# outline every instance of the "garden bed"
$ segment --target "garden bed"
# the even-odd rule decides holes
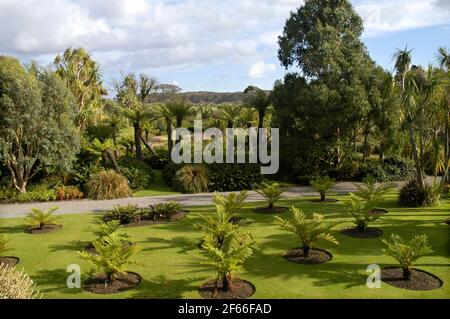
[[[384,209],[378,208],[376,208],[372,210],[370,214],[372,215],[376,215],[376,216],[388,214],[388,211]]]
[[[290,209],[287,207],[276,207],[272,208],[264,207],[257,207],[252,210],[256,213],[263,214],[278,214],[287,212]]]
[[[306,264],[312,265],[317,264],[322,264],[331,261],[333,257],[332,254],[327,251],[319,249],[312,249],[309,257],[305,257],[304,253],[303,248],[297,248],[286,251],[283,255],[283,258],[293,263]]]
[[[6,256],[4,257],[0,257],[0,265],[4,265],[12,267],[16,266],[20,261],[20,259],[16,257]]]
[[[207,282],[203,286],[198,289],[198,292],[201,297],[205,299],[245,299],[250,297],[254,294],[256,290],[255,286],[251,283],[247,281],[239,279],[234,279],[232,283],[233,287],[233,291],[222,291],[222,282],[217,283],[218,289],[216,296],[213,296],[216,284],[215,280]]]
[[[413,269],[411,273],[411,277],[408,281],[403,278],[403,270],[400,268],[384,268],[381,272],[381,280],[386,283],[392,286],[399,288],[410,290],[423,291],[439,289],[443,285],[443,281],[434,275],[424,271],[417,269]]]
[[[320,199],[314,199],[308,200],[308,202],[313,203],[335,203],[340,201],[337,199],[331,198],[327,198],[323,201]]]
[[[142,277],[138,274],[131,272],[127,272],[124,274],[119,274],[117,278],[111,283],[105,284],[107,280],[106,275],[98,275],[90,278],[85,281],[83,287],[86,291],[97,294],[113,294],[118,293],[132,289],[138,286],[142,282]]]
[[[61,225],[45,225],[44,227],[40,228],[26,228],[25,231],[26,233],[33,234],[41,234],[55,232],[63,228],[63,226]]]
[[[169,218],[161,219],[156,219],[156,221],[153,217],[149,216],[143,216],[141,217],[137,220],[133,222],[125,224],[122,224],[122,226],[127,228],[132,227],[140,227],[152,225],[162,224],[174,222],[181,220],[188,214],[188,211],[182,210],[184,211],[179,211],[174,214]],[[114,219],[107,218],[102,219],[106,222],[112,221]]]

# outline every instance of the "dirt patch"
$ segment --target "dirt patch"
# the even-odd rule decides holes
[[[243,225],[244,226],[248,226],[255,222],[254,221],[250,219],[242,217],[234,217],[230,219],[230,221],[231,223],[236,225],[237,224]]]
[[[16,257],[13,257],[7,256],[5,257],[0,257],[0,265],[7,265],[5,266],[13,267],[17,265],[20,261],[20,259]]]
[[[366,231],[360,231],[355,227],[351,228],[346,228],[340,231],[340,233],[346,236],[356,238],[364,239],[377,238],[382,236],[383,235],[383,231],[377,228],[373,228],[369,227],[364,230]]]
[[[450,219],[448,219],[443,222],[446,223],[448,225],[450,225]]]
[[[373,210],[369,213],[372,215],[377,215],[375,216],[384,215],[388,213],[388,211],[384,209],[377,208]]]
[[[221,281],[218,284],[218,291],[215,297],[213,295],[216,283],[216,280],[205,283],[202,287],[201,286],[198,290],[200,296],[205,299],[245,299],[252,296],[256,290],[254,285],[247,281],[239,279],[234,279],[232,284],[233,286],[233,291],[221,291],[222,285]]]
[[[41,234],[54,232],[59,230],[63,228],[63,226],[61,225],[46,225],[42,228],[26,228],[25,231],[26,233],[33,234]]]
[[[272,208],[264,207],[258,207],[253,209],[253,210],[255,213],[264,214],[280,214],[289,211],[289,208],[285,207],[276,207]]]
[[[381,270],[381,280],[386,283],[392,286],[399,288],[410,290],[422,291],[439,289],[443,285],[443,281],[437,277],[427,272],[417,269],[413,269],[411,273],[411,277],[408,281],[403,279],[403,270],[400,268],[386,268]]]
[[[332,254],[324,250],[316,249],[311,250],[310,256],[306,257],[302,248],[292,249],[287,251],[283,254],[283,258],[289,261],[294,263],[314,265],[317,264],[321,264],[329,262],[333,258]]]
[[[329,198],[327,198],[323,201],[319,199],[316,199],[308,200],[308,202],[315,203],[335,203],[340,201],[337,199]]]
[[[118,293],[132,289],[136,287],[140,284],[142,280],[141,276],[132,272],[128,272],[124,274],[120,274],[116,280],[111,283],[106,284],[107,279],[105,275],[99,275],[92,277],[85,281],[83,287],[86,291],[97,294],[113,294]]]

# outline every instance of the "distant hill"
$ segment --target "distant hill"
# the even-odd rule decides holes
[[[202,91],[198,92],[188,92],[176,94],[187,101],[196,104],[207,104],[238,103],[243,102],[244,98],[244,93],[242,92],[220,93],[222,92],[209,92]],[[148,97],[147,102],[152,103],[159,102],[163,102],[170,98],[169,95],[163,94],[153,94]]]

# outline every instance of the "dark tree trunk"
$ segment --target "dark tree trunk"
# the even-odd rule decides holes
[[[110,150],[109,149],[105,151],[114,168],[117,172],[120,172],[120,168],[116,160],[114,153]]]
[[[172,121],[170,118],[166,118],[166,126],[168,141],[168,145],[169,157],[170,155],[174,145],[172,138]]]
[[[140,136],[141,140],[146,147],[153,155],[157,156],[157,153],[156,152],[149,142],[148,142],[142,135]]]
[[[224,276],[222,280],[223,282],[223,286],[222,290],[225,291],[233,291],[233,285],[231,276],[227,275],[225,276]]]
[[[403,268],[403,279],[408,280],[412,279],[411,278],[411,272],[412,274],[411,268]]]
[[[269,203],[269,209],[274,209],[275,205],[274,207],[274,203]]]
[[[176,129],[181,128],[182,126],[183,118],[178,117],[176,120]],[[176,141],[177,145],[181,140],[180,138],[177,138]]]
[[[323,203],[326,199],[326,193],[323,191],[321,191],[320,194],[320,198]]]
[[[368,138],[369,134],[367,128],[364,132],[364,137],[363,154],[363,163],[365,164],[369,155],[368,144]]]
[[[139,122],[135,122],[134,125],[134,135],[136,151],[136,158],[140,161],[142,161],[142,154],[141,135],[141,129],[140,124]]]
[[[409,135],[410,144],[412,149],[413,157],[415,164],[416,172],[416,176],[417,182],[422,190],[425,188],[423,173],[421,162],[421,160],[417,151],[417,146],[415,140],[414,134],[414,130],[411,122],[408,119],[407,124]]]
[[[310,257],[311,253],[311,247],[307,246],[303,247],[303,252],[305,257]]]

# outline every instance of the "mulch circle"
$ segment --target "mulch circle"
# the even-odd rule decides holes
[[[145,226],[162,224],[169,223],[181,220],[182,219],[188,214],[188,211],[179,211],[167,219],[156,220],[152,219],[154,218],[148,217],[149,218],[143,217],[138,221],[131,223],[121,225],[124,227],[140,227]]]
[[[138,274],[132,272],[128,272],[124,274],[120,274],[114,282],[105,285],[106,279],[106,275],[98,275],[90,278],[85,281],[83,287],[86,291],[97,294],[113,294],[123,292],[134,288],[138,286],[142,281],[142,277]]]
[[[384,209],[376,208],[377,209],[373,209],[370,213],[372,215],[384,215],[388,213],[388,211]]]
[[[7,256],[5,257],[0,257],[0,265],[5,265],[11,267],[13,267],[17,265],[20,261],[20,259],[16,257]]]
[[[443,286],[443,281],[434,275],[424,271],[417,269],[413,269],[411,273],[411,279],[407,280],[403,280],[403,270],[400,268],[385,268],[381,270],[381,280],[386,283],[390,285],[395,287],[409,290],[422,291],[433,290],[438,289]]]
[[[54,232],[59,230],[63,228],[63,226],[61,225],[46,225],[42,228],[26,228],[25,231],[26,233],[33,234],[41,234]]]
[[[254,285],[247,281],[239,279],[233,279],[233,287],[234,285],[233,291],[221,291],[222,285],[219,281],[217,295],[213,298],[213,294],[216,283],[215,280],[207,282],[198,289],[198,292],[201,297],[205,299],[244,299],[251,297],[255,293],[256,289]]]
[[[255,222],[254,221],[250,219],[242,217],[234,217],[230,219],[230,222],[233,224],[237,224],[239,223],[245,226],[248,226]]]
[[[338,199],[330,198],[326,198],[325,201],[321,201],[320,199],[313,199],[308,201],[308,202],[315,203],[335,203],[340,201]]]
[[[264,207],[258,207],[253,209],[253,210],[255,213],[266,214],[278,214],[287,212],[290,209],[287,207],[276,207],[272,208]]]
[[[444,221],[447,225],[450,225],[450,219],[448,219]]]
[[[327,251],[319,249],[312,249],[309,257],[305,257],[304,253],[302,248],[297,248],[286,251],[283,255],[283,258],[293,263],[313,265],[326,263],[332,260],[333,257],[332,254]]]
[[[85,249],[86,252],[92,254],[96,254],[97,252],[95,248],[92,243],[91,243],[87,245]],[[123,244],[124,248],[128,248],[132,246],[133,245],[132,243],[128,241],[124,241]]]
[[[351,228],[346,228],[341,230],[340,233],[346,236],[354,238],[366,239],[375,238],[381,237],[383,235],[383,231],[381,229],[369,227],[363,232],[360,231],[355,227]]]

